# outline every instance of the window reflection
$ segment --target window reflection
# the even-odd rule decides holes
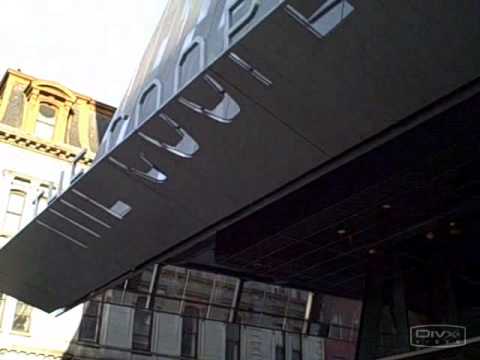
[[[301,339],[302,341],[300,334],[288,334],[289,339],[291,344],[291,350],[290,359],[295,360],[301,360],[302,358],[301,343]]]
[[[293,359],[302,359],[302,333],[305,328],[309,335],[320,336],[327,339],[326,344],[345,344],[345,348],[355,349],[357,328],[350,328],[347,324],[358,326],[357,320],[360,314],[361,303],[357,301],[333,297],[321,294],[312,296],[309,292],[251,281],[242,283],[236,278],[170,266],[165,266],[157,271],[151,268],[106,292],[104,301],[116,303],[131,307],[133,311],[132,349],[144,352],[151,352],[158,339],[152,338],[154,313],[158,311],[181,315],[179,327],[179,354],[182,359],[198,358],[200,350],[200,329],[201,319],[218,320],[224,322],[226,327],[225,350],[225,359],[239,360],[241,356],[241,333],[243,328],[252,326],[271,329],[275,339],[271,344],[272,358],[278,360]],[[94,339],[95,333],[95,319],[90,321],[82,321],[82,337]],[[307,302],[314,311],[307,315]],[[238,291],[241,297],[235,301],[235,295]],[[92,317],[96,311],[94,306],[91,310]],[[236,302],[239,309],[233,308]],[[310,319],[308,324],[306,318]]]
[[[150,338],[152,319],[152,312],[147,308],[148,302],[147,297],[143,296],[139,296],[137,300],[134,317],[133,337],[132,344],[133,349],[148,351],[150,351]]]
[[[308,292],[289,288],[285,288],[256,282],[246,282],[240,299],[239,310],[239,318],[242,323],[292,331],[301,331],[304,321],[307,301],[308,299]]]
[[[199,311],[197,307],[191,306],[186,306],[184,313],[185,317],[183,319],[182,330],[181,351],[181,355],[186,357],[195,358],[197,354],[198,332],[198,323]]]
[[[284,335],[282,332],[275,332],[275,360],[285,360],[286,356],[285,352]]]
[[[80,341],[94,342],[98,342],[98,336],[100,321],[101,317],[102,305],[101,301],[97,300],[92,300],[85,304],[84,311],[79,330],[78,336]]]
[[[148,293],[150,288],[150,284],[152,280],[153,271],[153,267],[150,267],[140,273],[129,279],[127,281],[126,289],[130,291],[140,292],[144,293]]]
[[[187,285],[185,291],[185,298],[203,302],[207,304],[210,300],[214,280],[211,274],[203,273],[199,271],[191,270],[189,273]]]
[[[156,294],[174,298],[178,298],[183,296],[183,292],[184,290],[187,273],[187,269],[170,266],[164,266],[160,271],[159,278],[158,278]]]
[[[349,341],[356,341],[357,331],[360,323],[361,309],[361,302],[353,300],[327,295],[323,295],[321,298],[321,308],[319,314],[320,323],[329,324],[328,331],[328,337]]]
[[[154,310],[176,313],[185,313],[187,308],[195,308],[196,316],[215,320],[227,321],[233,304],[235,292],[238,283],[237,279],[231,277],[171,266],[165,266],[159,271],[159,275],[156,286],[154,305]]]
[[[307,328],[310,335],[350,342],[355,342],[361,306],[361,302],[322,295],[313,296],[310,292],[252,281],[241,282],[237,278],[171,266],[155,267],[149,268],[105,293],[105,301],[134,308],[133,348],[142,351],[150,351],[152,342],[152,325],[154,312],[165,312],[181,315],[182,326],[181,351],[182,358],[195,358],[198,354],[199,340],[198,336],[200,319],[205,319],[221,321],[227,324],[225,359],[239,359],[240,331],[243,325],[267,328],[275,330],[275,343],[273,349],[275,359],[302,359],[302,332]],[[310,314],[306,314],[307,307],[316,310]],[[91,324],[90,334],[95,333]],[[238,292],[239,299],[234,299]]]
[[[225,360],[240,360],[240,326],[237,324],[228,323],[226,331],[226,349]]]

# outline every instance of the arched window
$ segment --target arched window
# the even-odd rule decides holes
[[[56,120],[56,116],[57,110],[56,108],[46,103],[41,103],[39,109],[36,121],[35,129],[34,134],[38,137],[45,140],[52,140],[54,136]]]
[[[18,190],[11,190],[9,196],[7,206],[7,210],[5,216],[3,227],[4,232],[10,235],[14,235],[20,228],[23,214],[25,206],[26,193],[22,191]]]

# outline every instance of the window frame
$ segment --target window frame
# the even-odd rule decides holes
[[[136,306],[134,312],[133,325],[132,332],[131,347],[132,351],[137,352],[146,352],[150,353],[152,350],[152,337],[153,315],[153,311],[147,307]],[[142,333],[135,333],[136,323],[139,319],[148,319],[148,332],[146,335]],[[137,336],[148,340],[146,348],[142,347],[135,346],[135,344],[140,344],[134,340]],[[148,298],[145,296],[137,298],[137,302],[140,299],[145,299],[146,303]],[[139,316],[146,316],[145,318]]]
[[[185,311],[182,315],[182,324],[181,347],[180,355],[182,358],[197,359],[198,357],[199,333],[199,319],[198,314],[189,314],[189,311]],[[184,353],[184,342],[187,337],[194,342],[190,341],[190,344],[193,344],[193,355],[191,354]],[[192,306],[186,306],[186,308],[195,309],[195,311],[199,311],[196,307]],[[186,326],[187,322],[191,322],[192,326]]]
[[[38,106],[38,109],[34,121],[33,134],[35,137],[44,141],[48,141],[52,142],[55,141],[59,118],[60,109],[59,106],[48,101],[41,101]],[[48,138],[38,135],[37,130],[37,124],[40,123],[46,126],[52,126],[52,134],[50,138]],[[46,106],[49,108],[54,110],[54,116],[47,119],[53,119],[53,125],[43,121],[44,116],[41,113],[41,106]]]
[[[13,236],[21,229],[24,218],[27,203],[28,191],[16,185],[18,184],[13,184],[13,186],[8,190],[6,207],[3,216],[2,229],[2,233],[4,233],[8,236]],[[22,208],[20,214],[10,210],[10,206],[12,195],[20,195],[23,199]],[[18,226],[14,233],[10,233],[6,230],[5,226],[7,222],[7,217],[12,215],[18,217]]]
[[[240,324],[236,323],[227,323],[226,326],[225,349],[225,360],[240,360],[241,356],[241,328]],[[237,335],[234,339],[232,335],[233,331],[235,331]],[[231,353],[230,350],[233,349],[233,358],[230,357]],[[231,329],[236,328],[235,330]]]
[[[102,323],[103,315],[103,306],[104,304],[103,299],[103,295],[98,299],[92,299],[85,303],[83,310],[82,317],[78,330],[77,340],[84,343],[97,344],[99,343],[100,333]],[[95,338],[93,339],[81,336],[83,327],[84,326],[84,322],[86,318],[90,319],[95,318]],[[91,303],[96,303],[98,307],[97,310],[96,315],[91,315],[87,313],[88,307]]]
[[[14,315],[13,320],[11,326],[11,333],[17,335],[25,336],[29,336],[31,335],[32,325],[32,316],[34,308],[31,306],[19,300],[16,300]],[[17,316],[26,316],[28,319],[28,329],[26,330],[19,330],[14,328],[16,320],[17,320]],[[19,306],[20,305],[21,305],[25,306],[28,313],[27,315],[18,315],[17,313]]]
[[[155,286],[158,275],[158,264],[145,269],[130,279],[126,280],[123,287],[124,293],[127,289],[137,294],[136,303],[134,309],[134,313],[131,344],[132,351],[137,352],[143,352],[152,353],[152,339],[154,316],[152,309],[152,295],[155,290]],[[147,322],[146,326],[148,326],[147,333],[135,333],[136,323],[141,319],[143,323]],[[135,344],[140,344],[134,340],[139,337],[148,340],[142,344],[147,344],[147,347],[135,346]],[[140,324],[144,326],[146,324]]]
[[[290,341],[290,359],[295,360],[302,360],[303,358],[303,334],[299,333],[289,333]],[[295,337],[298,344],[298,350],[294,345],[294,341]]]

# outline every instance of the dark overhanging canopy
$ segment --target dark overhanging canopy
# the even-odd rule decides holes
[[[174,0],[169,4],[135,79],[104,138],[97,160],[91,170],[78,178],[0,252],[0,290],[47,311],[69,306],[154,258],[165,259],[181,244],[185,249],[276,199],[281,189],[283,196],[315,179],[305,176],[399,122],[421,108],[477,77],[480,72],[478,2],[404,1],[400,2],[292,0],[247,0],[228,5],[226,1],[215,2],[215,6],[205,2],[187,12]]]

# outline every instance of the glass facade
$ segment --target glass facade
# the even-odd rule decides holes
[[[138,275],[113,289],[106,291],[105,299],[108,303],[147,308],[154,311],[178,314],[187,314],[195,311],[195,317],[223,321],[228,321],[233,305],[235,292],[238,285],[238,280],[231,277],[171,266],[165,266],[159,270],[154,278],[152,268]],[[138,305],[138,301],[144,301],[145,305]],[[140,296],[146,300],[138,300]]]
[[[148,297],[144,296],[137,296],[137,302],[135,307],[134,320],[133,333],[132,344],[132,348],[136,350],[150,351],[150,340],[151,332],[152,316],[152,312],[148,308]]]
[[[297,332],[301,332],[304,324],[306,313],[306,308],[309,292],[288,288],[249,281],[244,284],[240,299],[238,315],[239,321],[244,324],[263,326],[275,329]]]
[[[132,322],[130,351],[160,355],[168,360],[169,347],[177,349],[177,357],[188,359],[202,358],[210,346],[221,352],[224,359],[238,360],[254,347],[262,346],[264,339],[269,338],[272,344],[269,357],[276,360],[303,359],[305,346],[304,342],[315,338],[326,342],[320,347],[323,352],[327,341],[337,354],[339,349],[355,349],[355,345],[361,307],[361,302],[253,281],[243,281],[237,278],[174,266],[155,265],[114,287],[87,304],[78,338],[85,344],[98,341],[99,326],[105,327],[103,333],[116,332],[129,333],[125,330],[111,330],[116,326],[123,327]],[[119,313],[123,320],[116,324],[102,322],[102,308],[104,316],[115,318]],[[159,340],[165,344],[159,347]],[[208,345],[212,340],[215,345]]]
[[[240,325],[236,324],[229,323],[226,328],[226,349],[225,360],[240,360]]]
[[[83,341],[94,342],[98,341],[98,336],[102,309],[102,305],[101,298],[91,300],[85,304],[83,317],[79,329],[78,334],[79,340]]]

